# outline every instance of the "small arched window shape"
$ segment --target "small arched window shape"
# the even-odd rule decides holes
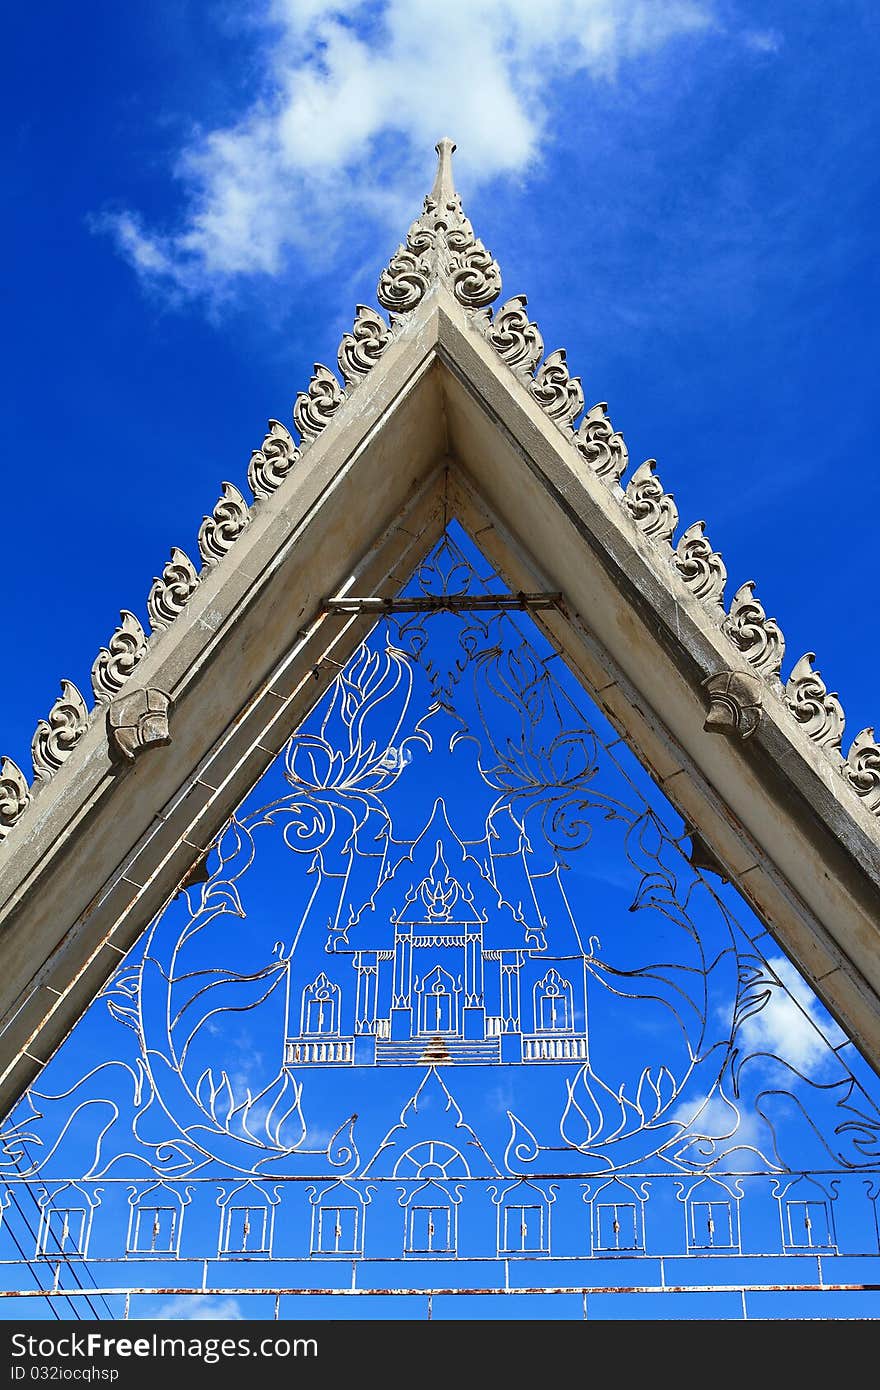
[[[525,1182],[521,1182],[492,1197],[498,1205],[498,1251],[500,1255],[536,1255],[549,1253],[550,1235],[550,1203],[554,1196],[548,1197],[541,1189]]]
[[[310,1201],[312,1205],[311,1254],[315,1256],[355,1256],[363,1253],[365,1198],[357,1189],[344,1182],[339,1182],[321,1191],[310,1189]]]
[[[740,1249],[739,1223],[739,1196],[715,1179],[707,1178],[691,1188],[684,1199],[687,1228],[687,1245],[689,1250],[729,1252]]]
[[[551,968],[542,979],[534,986],[534,1023],[536,1032],[570,1032],[573,1028],[573,1012],[572,985],[555,968]]]
[[[35,1256],[50,1259],[63,1255],[65,1259],[86,1257],[94,1208],[100,1203],[98,1190],[91,1194],[76,1184],[67,1184],[50,1194],[46,1191],[39,1201],[40,1219]]]
[[[314,981],[303,989],[301,1013],[301,1031],[303,1035],[319,1036],[338,1033],[340,1012],[340,988],[321,972]]]
[[[470,1177],[470,1172],[466,1160],[458,1149],[444,1141],[430,1140],[413,1145],[400,1156],[393,1170],[394,1177],[437,1178]]]
[[[783,1244],[787,1251],[816,1249],[829,1250],[835,1247],[832,1205],[832,1200],[828,1192],[812,1179],[802,1177],[780,1194]]]
[[[219,1255],[271,1255],[275,1208],[281,1198],[277,1189],[270,1193],[249,1181],[218,1197],[221,1214],[219,1241]]]
[[[176,1257],[179,1253],[184,1210],[191,1199],[190,1189],[181,1193],[163,1183],[157,1183],[143,1190],[132,1188],[130,1198],[130,1212],[127,1248],[128,1255]]]
[[[445,1034],[456,1034],[458,1030],[458,1002],[459,988],[452,976],[438,965],[416,984],[419,1001],[419,1032],[430,1035]]]
[[[634,1253],[644,1251],[644,1201],[635,1190],[622,1181],[615,1179],[597,1191],[592,1203],[593,1246],[598,1253]]]
[[[458,1208],[461,1198],[461,1188],[450,1189],[438,1182],[429,1181],[401,1200],[406,1212],[404,1255],[430,1256],[434,1257],[453,1256],[457,1253]]]

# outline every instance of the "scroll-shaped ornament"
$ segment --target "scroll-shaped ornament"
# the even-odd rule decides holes
[[[472,232],[465,244],[456,249],[456,237],[452,234],[448,235],[448,243],[451,253],[445,270],[455,298],[466,308],[473,309],[480,308],[494,301],[500,294],[502,285],[500,268],[481,240],[474,238]]]
[[[571,428],[574,420],[583,408],[584,398],[579,378],[571,377],[567,366],[565,349],[558,349],[547,356],[530,385],[531,392],[547,415],[564,430]]]
[[[303,445],[318,437],[342,405],[346,395],[333,372],[321,364],[315,364],[313,374],[306,392],[299,392],[293,410],[294,423],[302,438]]]
[[[534,372],[544,353],[544,341],[537,324],[531,321],[526,311],[527,300],[525,295],[518,295],[509,299],[497,310],[493,319],[489,309],[474,316],[474,321],[494,348],[499,357],[517,372],[531,376]]]
[[[30,792],[27,781],[21,771],[12,759],[0,756],[0,842],[5,839],[11,829],[20,819],[30,801]]]
[[[778,677],[785,650],[784,637],[774,618],[767,618],[764,608],[754,594],[754,581],[748,581],[739,588],[734,596],[729,612],[722,625],[722,629],[730,641],[754,668],[769,678]]]
[[[859,732],[853,741],[842,769],[844,777],[869,810],[873,813],[880,815],[880,748],[875,741],[873,728],[868,727]]]
[[[206,565],[216,564],[227,554],[249,522],[249,510],[246,500],[236,486],[229,482],[223,482],[222,493],[210,516],[204,518],[198,534],[199,551]]]
[[[108,703],[122,687],[147,650],[146,635],[137,617],[128,610],[121,610],[121,623],[112,636],[107,647],[101,649],[92,667],[91,678],[96,699],[103,703]]]
[[[182,549],[175,547],[171,551],[170,559],[164,567],[161,576],[155,578],[147,600],[147,609],[151,630],[155,632],[168,627],[182,610],[199,583],[199,576],[193,563]]]
[[[430,264],[426,256],[414,253],[410,248],[401,245],[381,275],[377,286],[377,297],[381,306],[393,313],[400,313],[412,310],[420,303],[426,292],[430,281]]]
[[[659,478],[655,475],[656,459],[647,459],[633,474],[626,488],[624,502],[636,524],[643,533],[658,541],[671,542],[679,517],[673,495],[665,493]]]
[[[614,430],[607,416],[608,403],[600,402],[590,408],[582,420],[573,440],[575,447],[594,472],[612,484],[618,483],[628,464],[628,452],[622,434]]]
[[[795,665],[785,687],[785,701],[794,716],[812,741],[822,747],[839,750],[845,721],[843,709],[835,693],[829,693],[818,672],[813,669],[814,653],[806,653]]]
[[[704,533],[705,523],[701,520],[688,527],[680,538],[673,556],[673,564],[681,576],[687,588],[706,605],[714,608],[722,606],[724,589],[727,577],[726,568],[719,553],[714,551]]]
[[[270,418],[268,431],[259,450],[253,451],[248,469],[248,483],[255,498],[269,496],[279,487],[301,456],[292,436],[283,423]]]
[[[346,386],[351,387],[368,374],[388,345],[392,336],[390,328],[383,318],[371,307],[358,304],[352,332],[343,336],[337,354],[338,365]]]
[[[61,694],[52,707],[47,718],[39,721],[32,742],[31,748],[34,771],[37,777],[47,780],[59,769],[88,729],[89,721],[89,710],[82,695],[72,682],[63,679],[61,683]]]

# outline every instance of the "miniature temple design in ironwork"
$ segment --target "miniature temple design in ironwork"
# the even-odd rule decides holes
[[[378,286],[390,324],[364,305],[338,351],[344,386],[321,364],[293,409],[299,442],[276,420],[248,468],[253,504],[230,482],[198,532],[202,572],[176,547],[147,599],[150,636],[130,611],[93,665],[99,721],[70,681],[34,738],[35,787],[6,759],[0,767],[0,837],[19,880],[3,910],[14,933],[32,921],[43,957],[27,976],[11,945],[2,1055],[5,1117],[0,1128],[0,1297],[74,1316],[152,1316],[169,1297],[235,1296],[248,1316],[300,1316],[297,1299],[493,1295],[556,1300],[562,1316],[583,1316],[609,1297],[707,1299],[719,1317],[753,1313],[783,1285],[804,1298],[871,1294],[880,1283],[880,1082],[851,1038],[874,1060],[877,1037],[867,990],[853,1003],[855,967],[821,925],[854,911],[842,870],[837,897],[797,897],[764,843],[737,819],[738,775],[758,801],[763,757],[787,738],[796,753],[783,801],[821,784],[814,814],[847,845],[865,835],[865,875],[878,849],[873,742],[863,730],[843,759],[843,709],[805,656],[782,685],[783,635],[745,583],[724,614],[725,565],[696,522],[672,545],[679,512],[648,460],[623,485],[628,453],[601,405],[589,409],[560,349],[548,355],[519,295],[492,314],[501,272],[462,212],[443,140],[436,185]],[[577,574],[523,561],[528,535],[510,536],[445,436],[418,487],[410,479],[324,592],[268,605],[252,645],[223,640],[249,622],[239,597],[285,569],[308,582],[306,521],[331,505],[337,530],[360,521],[334,502],[322,442],[339,438],[336,482],[352,473],[379,432],[363,384],[405,349],[440,290],[465,320],[499,392],[522,392],[535,453],[552,458],[529,518],[537,532],[559,449],[589,474],[626,566],[640,574],[649,627],[693,625],[672,698],[700,711],[697,731],[658,739],[663,720],[603,647],[598,580],[576,606]],[[36,902],[55,847],[52,815],[68,819],[95,860],[82,899],[53,879],[55,912],[73,923],[52,942]],[[418,341],[411,376],[389,388],[392,403],[426,392],[360,500],[364,512],[438,414]],[[460,432],[491,453],[466,393],[445,382]],[[211,606],[200,660],[178,656],[206,589]],[[138,796],[152,807],[133,832],[100,819],[100,801],[136,817]],[[222,625],[222,591],[246,546],[251,560]],[[803,975],[780,948],[791,920],[803,927]],[[214,660],[225,676],[207,691],[200,670]],[[821,1005],[813,985],[852,1026],[844,1030]]]

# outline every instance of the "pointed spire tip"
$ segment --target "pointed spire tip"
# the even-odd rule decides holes
[[[452,166],[452,156],[457,147],[454,141],[447,136],[440,138],[435,147],[438,155],[438,164],[436,176],[430,196],[436,203],[441,204],[455,196],[455,190]]]

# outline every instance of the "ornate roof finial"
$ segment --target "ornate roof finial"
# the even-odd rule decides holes
[[[500,269],[481,241],[475,237],[472,225],[463,212],[459,195],[455,192],[451,159],[456,146],[450,138],[444,137],[437,143],[438,169],[432,189],[425,199],[422,214],[410,227],[405,245],[400,246],[380,278],[377,293],[379,304],[396,315],[415,309],[424,297],[432,281],[442,278],[465,309],[481,309],[497,298],[501,288]]]
[[[432,201],[439,205],[445,204],[456,196],[452,166],[452,156],[458,146],[448,137],[443,137],[435,146],[438,156],[438,167],[434,183],[429,196]]]

